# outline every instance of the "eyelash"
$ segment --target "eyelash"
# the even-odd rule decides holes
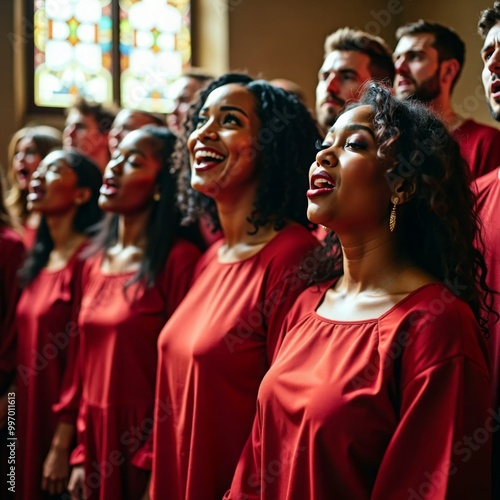
[[[318,140],[315,143],[315,147],[317,151],[321,151],[326,149],[330,147],[330,145],[322,143],[322,141]]]
[[[348,141],[345,143],[345,147],[349,147],[353,149],[359,149],[364,150],[368,147],[363,143],[354,141]],[[315,144],[315,148],[319,151],[321,151],[329,148],[330,146],[329,144],[325,144],[323,143],[319,140],[317,140]]]
[[[241,125],[241,122],[238,117],[231,113],[227,113],[224,118],[223,122],[225,123],[232,122],[236,124],[237,125]]]

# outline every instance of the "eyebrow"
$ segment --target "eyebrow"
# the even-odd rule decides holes
[[[248,114],[240,108],[239,107],[231,106],[225,105],[227,106],[221,106],[220,110],[223,111],[236,111],[242,114],[248,118]],[[207,107],[203,107],[200,111],[200,113],[205,113],[207,112],[209,108]]]
[[[351,131],[355,131],[362,130],[367,132],[371,135],[374,140],[376,140],[373,130],[366,126],[359,124],[350,124],[345,127],[344,130]],[[330,134],[334,133],[335,128],[333,125],[328,132]]]
[[[124,152],[127,154],[130,156],[130,155],[137,154],[144,158],[146,158],[146,156],[141,150],[137,149],[131,149]],[[124,154],[123,153],[120,149],[120,154]]]

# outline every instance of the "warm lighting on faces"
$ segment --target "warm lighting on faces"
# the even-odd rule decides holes
[[[359,100],[362,87],[365,82],[371,78],[371,74],[369,70],[370,60],[369,55],[354,51],[343,51],[335,50],[326,56],[318,75],[318,82],[316,90],[316,112],[318,121],[325,129],[332,126],[336,118],[347,103]]]
[[[485,91],[486,98],[489,109],[492,116],[496,121],[500,121],[500,23],[497,24],[491,28],[484,42],[481,53],[484,65],[482,73],[482,79]]]
[[[92,157],[95,151],[100,148],[103,140],[103,135],[100,131],[97,123],[93,116],[89,115],[85,115],[76,109],[72,109],[67,116],[65,127],[63,131],[63,145],[67,148],[71,147],[76,149],[87,156]]]
[[[154,120],[146,114],[133,110],[123,109],[116,115],[109,133],[108,141],[109,150],[112,156],[121,140],[130,132],[140,128],[145,125],[151,124],[155,124]]]
[[[391,192],[385,176],[388,166],[388,162],[377,157],[378,145],[375,140],[372,120],[373,112],[371,106],[363,105],[347,111],[340,116],[326,136],[316,157],[316,161],[312,164],[309,172],[310,188],[307,193],[308,201],[307,216],[311,222],[329,227],[339,234],[343,232],[362,232],[385,225],[389,212]]]
[[[439,96],[440,92],[440,67],[438,51],[432,45],[434,42],[434,34],[420,34],[411,36],[402,36],[397,45],[393,55],[396,73],[394,84],[396,98],[403,99],[413,95],[423,101],[427,102]]]
[[[260,121],[256,113],[256,99],[250,91],[238,84],[229,84],[217,88],[209,94],[199,114],[197,129],[193,131],[188,140],[191,165],[191,183],[193,188],[216,199],[226,192],[237,193],[240,188],[247,189],[252,184],[257,185],[258,181],[257,165],[259,160],[256,144],[260,128]]]
[[[126,135],[119,145],[105,169],[103,179],[103,184],[100,191],[99,204],[102,210],[125,215],[131,215],[141,213],[151,208],[154,202],[153,197],[156,191],[156,181],[162,166],[162,162],[158,155],[160,147],[156,138],[141,130],[135,130]]]
[[[28,205],[28,209],[46,215],[53,215],[66,213],[73,208],[76,210],[77,206],[87,197],[85,193],[86,189],[77,187],[78,178],[73,169],[67,164],[64,151],[55,151],[48,154],[40,164],[33,174],[29,184]]]
[[[17,142],[13,159],[12,166],[14,170],[19,189],[24,191],[28,189],[28,185],[32,175],[38,166],[42,158],[33,139],[29,137],[24,137]]]

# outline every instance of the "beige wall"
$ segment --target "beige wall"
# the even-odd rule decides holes
[[[479,11],[493,4],[493,0],[470,0],[458,3],[454,0],[363,0],[228,0],[193,0],[193,11],[197,17],[193,23],[195,63],[216,74],[229,70],[246,70],[253,75],[269,79],[278,77],[289,78],[304,87],[310,107],[314,107],[314,93],[318,70],[322,61],[324,39],[330,33],[341,26],[357,27],[382,36],[393,48],[395,30],[399,25],[422,17],[454,27],[466,42],[468,54],[464,71],[455,91],[454,102],[459,111],[466,115],[491,123],[482,94],[480,79],[481,63],[479,55],[482,40],[475,34]],[[10,34],[16,29],[21,36],[18,46],[23,48],[23,16],[18,12],[16,26],[14,22],[14,4],[18,10],[23,0],[1,0],[0,8],[0,61],[4,76],[0,79],[0,161],[6,163],[6,144],[14,131],[29,120],[60,124],[62,120],[56,117],[28,116],[24,112],[21,50],[15,56]],[[31,38],[25,36],[24,41],[29,42]]]

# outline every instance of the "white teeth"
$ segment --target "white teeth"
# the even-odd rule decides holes
[[[225,159],[225,157],[221,155],[211,151],[201,150],[202,151],[197,151],[195,156],[196,160],[207,158],[215,159],[216,160],[221,161]]]
[[[315,187],[322,188],[334,188],[334,184],[330,183],[330,182],[323,178],[317,178],[314,183]]]

